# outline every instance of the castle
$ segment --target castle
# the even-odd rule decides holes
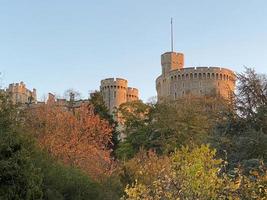
[[[124,79],[120,78],[106,78],[108,79],[101,80],[100,91],[103,97],[104,102],[110,113],[111,113],[122,104],[128,102],[134,101],[139,99],[138,89],[134,88],[128,87],[128,81]]]
[[[10,95],[11,101],[15,104],[33,104],[37,102],[37,98],[36,89],[31,90],[27,89],[25,84],[22,82],[18,83],[14,83],[8,85],[10,86],[6,89],[6,92]]]
[[[223,98],[229,100],[235,88],[235,82],[236,78],[235,73],[231,70],[225,68],[217,67],[190,67],[184,68],[184,56],[182,53],[172,52],[167,52],[161,55],[162,74],[156,79],[156,86],[158,102],[161,102],[166,99],[171,100],[175,100],[183,97],[187,95],[197,96],[218,96]]]
[[[156,79],[156,86],[158,102],[160,103],[166,99],[171,100],[175,100],[190,95],[195,97],[202,96],[212,96],[221,97],[227,100],[229,100],[235,88],[236,77],[234,72],[229,69],[218,67],[184,67],[184,54],[172,51],[171,52],[167,52],[161,55],[162,74]],[[109,78],[101,80],[100,91],[103,97],[104,102],[110,113],[111,113],[123,103],[134,101],[139,99],[138,89],[134,88],[128,87],[128,81],[121,78]],[[29,104],[41,104],[45,102],[37,102],[36,89],[31,90],[27,89],[24,83],[20,82],[21,83],[10,84],[6,91],[9,93],[11,98],[14,103]],[[53,95],[49,94],[48,102],[57,102],[57,104],[66,104],[64,99],[55,99]]]

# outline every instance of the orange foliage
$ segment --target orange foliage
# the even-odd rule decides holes
[[[34,135],[37,139],[40,146],[62,162],[68,165],[77,167],[88,173],[92,177],[96,178],[103,174],[108,173],[112,163],[108,146],[111,142],[112,132],[112,128],[107,121],[103,120],[97,115],[94,114],[93,109],[90,105],[83,105],[80,107],[75,109],[74,113],[67,110],[62,107],[51,105],[44,105],[30,110],[26,115],[26,123]]]

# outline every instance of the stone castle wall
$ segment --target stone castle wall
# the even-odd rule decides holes
[[[229,99],[231,95],[235,88],[235,80],[236,78],[234,72],[230,70],[225,68],[215,67],[201,67],[177,68],[168,66],[173,64],[171,59],[166,66],[166,60],[162,66],[163,70],[165,68],[171,69],[167,73],[160,75],[156,80],[156,88],[158,96],[159,101],[166,98],[174,100],[182,97],[187,95],[200,96],[208,95],[215,96],[220,96],[225,99]],[[173,54],[170,51],[169,54]]]

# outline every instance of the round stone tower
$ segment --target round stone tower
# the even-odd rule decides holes
[[[118,108],[121,104],[126,102],[127,100],[127,94],[128,84],[127,80],[120,78],[106,78],[108,79],[101,80],[101,84],[100,89],[101,92],[105,103],[107,107],[110,111],[111,112],[115,109],[113,108]]]
[[[222,97],[227,100],[231,95],[235,88],[235,82],[236,78],[235,73],[231,70],[225,68],[217,67],[192,67],[184,68],[183,65],[184,57],[183,59],[183,54],[172,52],[166,52],[161,57],[162,69],[162,73],[156,80],[156,88],[159,102],[165,99],[170,99],[174,100],[182,97],[186,95],[199,96],[218,96]]]
[[[100,89],[104,101],[106,105],[110,112],[111,113],[122,104],[127,102],[134,101],[139,99],[138,93],[138,89],[128,87],[128,81],[124,79],[120,78],[106,78],[108,79],[101,80],[101,84]]]

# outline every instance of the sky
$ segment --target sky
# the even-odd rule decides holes
[[[145,101],[156,95],[155,80],[161,73],[160,56],[163,52],[170,51],[170,18],[174,19],[174,51],[185,53],[185,67],[200,66],[219,66],[232,69],[238,73],[244,71],[244,66],[252,67],[259,73],[267,73],[267,0],[143,0],[0,0],[0,59],[1,87],[7,87],[9,83],[23,81],[29,89],[36,88],[39,101],[49,92],[62,96],[65,91],[71,88],[81,92],[83,97],[87,98],[89,92],[99,89],[101,79],[113,77],[120,77],[128,80],[128,86],[135,87],[139,89],[141,99]]]

